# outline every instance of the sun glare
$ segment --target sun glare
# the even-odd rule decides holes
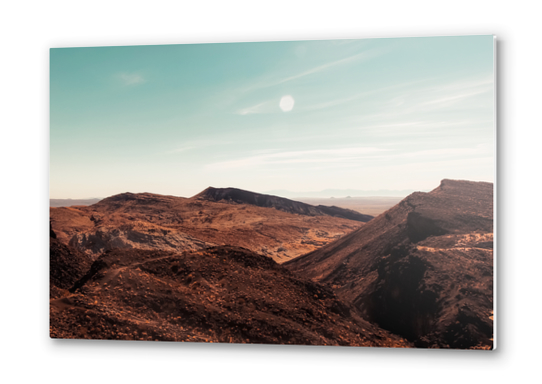
[[[294,98],[290,95],[286,95],[281,98],[279,105],[282,111],[287,112],[291,111],[293,109],[295,102]]]

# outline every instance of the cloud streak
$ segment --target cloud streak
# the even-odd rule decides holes
[[[119,73],[118,77],[122,83],[126,86],[141,84],[145,82],[146,82],[146,80],[141,74],[137,73],[128,73],[124,72],[126,73]]]
[[[358,93],[345,97],[338,98],[314,104],[303,109],[308,110],[314,110],[323,109],[340,105],[348,103],[352,101],[359,100],[388,92],[398,91],[402,89],[429,82],[435,79],[431,78],[426,78],[426,79],[407,82],[370,90]]]
[[[206,168],[210,170],[222,170],[242,168],[253,168],[267,165],[311,163],[333,163],[351,161],[376,156],[388,150],[384,149],[371,147],[353,147],[351,148],[321,149],[316,150],[294,151],[267,153],[244,157],[233,160],[208,164]]]
[[[287,77],[275,82],[275,83],[271,85],[277,85],[281,84],[323,71],[336,66],[345,64],[356,61],[365,60],[374,57],[379,56],[374,52],[370,51],[366,51],[343,59],[338,60],[322,65],[316,67],[301,73],[291,76]]]
[[[183,146],[185,147],[181,147],[171,150],[164,152],[167,154],[174,154],[188,151],[193,149],[197,147],[194,146]]]
[[[494,90],[494,85],[492,79],[481,79],[468,82],[454,82],[440,86],[421,89],[415,92],[405,93],[390,102],[396,104],[395,106],[404,106],[403,112],[414,113],[424,112],[447,109],[454,107],[466,102],[473,103],[471,99],[488,93]]]
[[[193,139],[195,140],[190,140],[178,145],[177,147],[161,152],[162,154],[171,155],[175,154],[184,153],[196,150],[201,150],[205,148],[212,147],[219,147],[233,143],[229,140],[225,140],[197,139]]]
[[[259,89],[268,88],[289,82],[311,75],[327,70],[331,68],[347,64],[354,62],[365,61],[378,57],[385,53],[386,51],[382,49],[372,49],[341,59],[330,62],[293,75],[278,79],[264,81],[251,85],[241,91],[244,93],[250,92]]]
[[[279,111],[278,106],[278,101],[274,100],[276,101],[266,101],[255,105],[251,107],[241,109],[236,112],[236,114],[243,115],[255,114],[268,113],[278,112]]]

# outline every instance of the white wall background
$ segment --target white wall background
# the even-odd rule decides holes
[[[0,7],[0,132],[1,179],[0,325],[2,352],[0,375],[2,382],[130,382],[341,382],[496,382],[517,380],[535,381],[540,378],[538,348],[540,311],[540,190],[541,96],[540,12],[535,1],[508,2],[465,0],[443,1],[331,1],[323,2],[283,0],[267,1],[102,1],[82,2],[49,0],[45,1],[4,1]],[[499,173],[499,285],[499,346],[495,352],[483,352],[255,346],[206,345],[173,343],[54,341],[48,338],[48,51],[50,47],[275,40],[450,35],[457,34],[497,34],[499,43]]]

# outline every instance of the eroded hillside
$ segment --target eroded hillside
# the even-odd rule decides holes
[[[262,207],[246,203],[234,203],[230,201],[210,201],[199,196],[186,198],[145,193],[137,194],[125,193],[107,198],[94,205],[56,208],[51,208],[51,221],[60,241],[94,258],[98,257],[104,251],[115,249],[140,249],[176,251],[193,251],[212,246],[229,245],[241,246],[261,254],[269,256],[280,263],[316,249],[362,226],[364,222],[337,217],[323,213],[316,209],[309,214],[285,212],[274,207]],[[349,215],[349,210],[334,209],[332,213],[345,211]]]

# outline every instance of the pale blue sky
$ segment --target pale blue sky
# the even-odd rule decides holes
[[[426,190],[435,188],[442,178],[494,181],[494,107],[493,36],[449,37],[279,42],[51,49],[51,155],[50,198],[104,197],[123,192],[150,192],[183,196],[192,196],[207,187],[235,187],[260,192],[273,190],[316,191],[326,189],[395,190]],[[284,105],[286,112],[279,106],[284,96],[291,96]]]

